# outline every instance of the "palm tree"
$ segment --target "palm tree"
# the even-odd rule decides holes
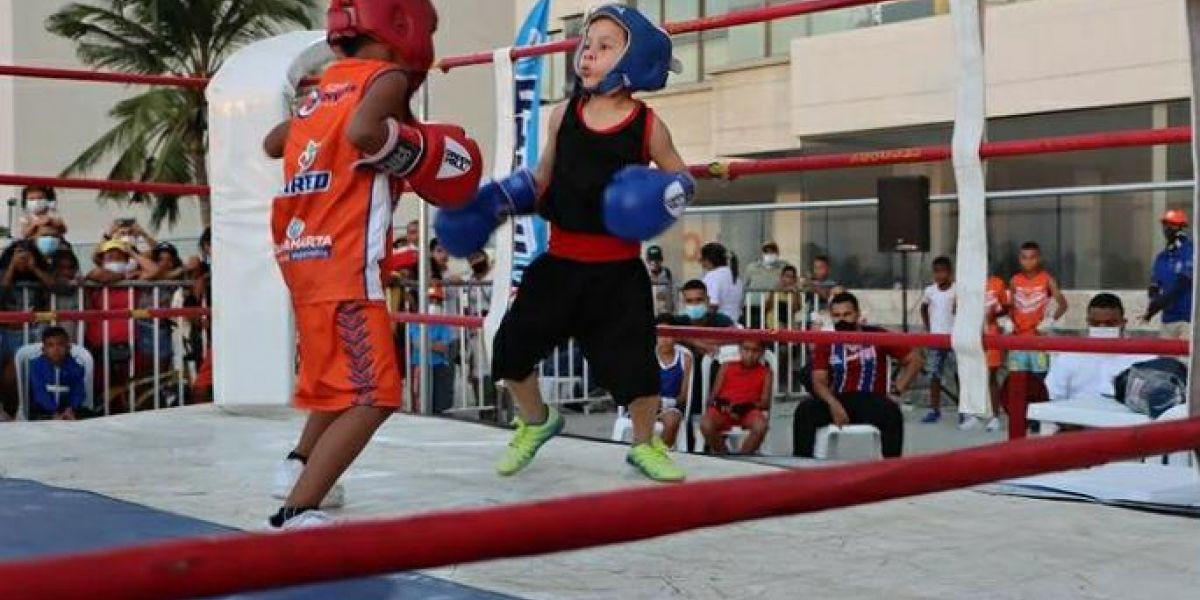
[[[242,45],[289,30],[311,28],[315,0],[93,0],[89,3],[73,2],[48,18],[47,30],[75,42],[78,59],[91,67],[137,74],[165,74],[211,77],[228,57]],[[108,157],[116,159],[107,176],[112,179],[176,183],[208,184],[205,160],[207,148],[205,97],[201,89],[174,87],[157,87],[117,103],[110,112],[117,124],[93,143],[63,170],[63,176],[87,172]],[[180,216],[180,196],[103,192],[99,199],[132,202],[152,201],[152,225],[175,224]],[[207,226],[210,219],[208,197],[199,198],[202,222]]]

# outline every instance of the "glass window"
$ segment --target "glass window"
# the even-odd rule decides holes
[[[703,33],[704,64],[707,71],[729,64],[763,57],[765,50],[766,23],[759,23],[712,30]],[[763,0],[706,0],[706,16],[722,15],[728,12],[763,7]]]
[[[790,44],[792,39],[809,35],[810,21],[808,14],[775,20],[769,23],[770,46],[769,51],[770,56],[782,56],[790,54]],[[768,5],[788,4],[792,0],[769,0]]]
[[[700,82],[703,66],[700,53],[700,36],[696,33],[673,36],[674,54],[681,61],[683,68],[683,73],[671,73],[668,84]],[[700,15],[700,0],[668,0],[665,4],[665,11],[662,22],[671,22],[697,19]]]
[[[1174,144],[1167,147],[1167,180],[1172,181],[1193,179],[1191,148],[1188,144]],[[1190,103],[1186,99],[1167,103],[1168,119],[1167,123],[1169,127],[1186,126],[1191,124]]]
[[[567,91],[568,64],[571,53],[565,53],[557,52],[544,57],[543,66],[542,97],[544,103],[555,103],[565,99]],[[548,33],[548,41],[557,41],[565,38],[561,30]]]
[[[899,2],[889,2],[878,5],[878,19],[880,23],[893,23],[933,16],[935,12],[935,0],[908,0]]]

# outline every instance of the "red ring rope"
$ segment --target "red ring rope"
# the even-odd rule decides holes
[[[0,596],[8,600],[38,600],[80,597],[81,592],[90,600],[169,600],[210,596],[495,559],[551,553],[643,539],[748,520],[805,513],[962,488],[1000,480],[1104,464],[1111,461],[1163,454],[1200,446],[1200,419],[1194,419],[1029,439],[950,452],[899,459],[605,492],[515,505],[442,512],[265,535],[232,535],[182,540],[0,564]]]
[[[723,178],[734,179],[742,176],[772,173],[836,169],[870,166],[941,161],[950,158],[950,146],[927,146],[852,153],[755,160],[741,160],[727,163],[714,171],[712,163],[688,166],[690,171],[697,178]],[[1163,129],[1150,129],[983,143],[979,154],[984,158],[993,158],[1122,147],[1185,143],[1191,141],[1191,131],[1187,126]],[[63,178],[0,174],[0,184],[17,185],[45,185],[55,187],[186,195],[207,195],[210,190],[207,186],[193,185]]]

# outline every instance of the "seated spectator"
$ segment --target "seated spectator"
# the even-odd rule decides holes
[[[771,395],[771,379],[769,366],[763,361],[764,344],[757,340],[745,340],[739,345],[739,360],[721,364],[701,424],[702,433],[711,452],[719,455],[728,453],[724,434],[737,425],[749,432],[740,449],[742,454],[751,455],[757,453],[766,435],[768,424],[765,411],[769,410]]]
[[[1147,355],[1114,354],[1055,353],[1051,358],[1049,371],[1045,380],[1048,396],[1051,401],[1071,400],[1087,398],[1112,398],[1114,394],[1113,380],[1133,364],[1155,358]],[[1088,337],[1113,339],[1123,337],[1126,323],[1123,305],[1118,297],[1109,293],[1101,293],[1092,298],[1087,308]]]
[[[668,448],[674,448],[679,430],[683,420],[683,410],[688,404],[691,392],[688,386],[694,368],[692,355],[670,335],[659,333],[657,338],[656,353],[660,369],[660,393],[661,405],[657,420],[663,424],[661,439]],[[667,313],[657,316],[656,325],[678,325],[677,318]]]
[[[428,331],[430,358],[427,362],[430,370],[432,414],[442,414],[453,407],[454,393],[454,367],[451,356],[457,342],[454,328],[448,325],[426,325]],[[414,386],[418,380],[416,369],[421,368],[423,363],[420,351],[420,326],[413,325],[408,328],[410,344],[410,363],[414,368],[412,377]],[[428,299],[429,314],[439,315],[444,313],[443,309],[445,296],[441,286],[430,288]]]
[[[686,282],[681,291],[683,314],[678,325],[696,327],[728,328],[737,326],[730,318],[712,308],[707,292],[707,288],[702,280],[693,279]],[[699,361],[706,355],[715,358],[719,355],[722,343],[717,341],[699,338],[682,338],[675,340],[691,352],[694,360]],[[703,382],[701,377],[693,377],[693,387],[689,396],[692,402],[704,402],[701,391]],[[700,406],[693,406],[693,414],[699,414]],[[692,430],[690,426],[684,429],[692,436]],[[692,444],[689,436],[689,449]]]
[[[794,455],[812,458],[817,430],[828,425],[871,424],[881,431],[883,457],[889,458],[902,456],[904,420],[900,407],[887,395],[888,356],[901,362],[901,370],[894,387],[897,394],[904,393],[922,368],[921,352],[916,349],[842,343],[816,345],[813,361],[813,398],[800,403],[795,413],[793,431]],[[858,299],[853,294],[843,293],[830,298],[830,311],[836,330],[845,332],[886,331],[882,328],[861,325]]]
[[[726,328],[736,326],[735,322],[726,315],[715,310],[710,301],[705,283],[701,280],[693,279],[686,282],[681,291],[683,310],[683,316],[687,321],[685,325],[695,327],[705,327]],[[686,346],[690,348],[697,357],[704,354],[716,356],[722,344],[709,340],[689,339],[680,341]]]
[[[66,224],[56,210],[57,204],[55,190],[49,187],[41,186],[28,186],[22,189],[21,198],[21,204],[25,214],[20,217],[13,233],[16,239],[34,239],[40,235],[62,238],[67,232]],[[42,252],[47,255],[53,252]]]
[[[30,420],[77,420],[86,398],[86,387],[85,368],[70,355],[71,343],[67,330],[53,325],[42,332],[42,354],[29,362],[29,376]]]

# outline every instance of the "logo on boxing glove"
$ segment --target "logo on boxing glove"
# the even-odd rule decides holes
[[[665,209],[673,218],[677,219],[682,216],[686,207],[688,200],[688,193],[681,182],[677,181],[671,183],[664,189],[663,196],[663,204]]]
[[[446,137],[442,163],[436,176],[437,179],[448,179],[460,177],[471,172],[473,164],[469,151],[457,141]]]

